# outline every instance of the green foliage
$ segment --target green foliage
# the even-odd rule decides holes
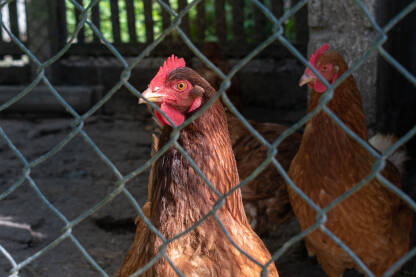
[[[136,20],[135,24],[138,41],[143,43],[146,39],[146,33],[144,25],[145,20],[144,13],[143,14],[144,8],[143,1],[141,0],[135,0],[134,2],[135,16]]]
[[[285,25],[284,33],[287,38],[291,41],[295,41],[296,39],[296,31],[294,22],[294,18],[292,17],[290,17]]]
[[[76,23],[75,14],[74,10],[75,10],[74,6],[67,0],[65,1],[66,9],[66,20],[68,33],[71,34],[74,32]]]
[[[196,8],[194,8],[189,11],[189,16],[190,22],[196,22],[197,17],[197,13]],[[197,36],[197,25],[195,24],[190,24],[190,35],[192,38],[196,38]]]
[[[111,13],[110,0],[101,0],[98,4],[100,19],[100,30],[106,40],[114,42],[111,18]],[[215,22],[217,18],[215,11],[215,0],[205,0],[203,3],[205,10],[205,41],[217,41]],[[254,10],[258,8],[249,0],[243,0],[244,29],[246,34],[247,42],[254,42],[255,28]],[[146,32],[144,12],[144,5],[142,0],[132,0],[135,11],[135,24],[138,41],[142,43],[146,42]],[[124,44],[130,42],[128,30],[128,21],[125,0],[118,0],[121,40]],[[152,11],[153,29],[155,37],[159,36],[163,30],[162,23],[162,6],[156,1],[152,1]],[[67,26],[69,35],[74,32],[77,23],[74,6],[69,0],[65,0],[67,9],[66,14]],[[225,1],[225,8],[227,32],[227,40],[233,40],[232,27],[232,23],[233,19],[231,1]],[[189,11],[190,27],[190,38],[196,40],[197,36],[197,19],[198,15],[196,6]],[[285,23],[285,35],[289,40],[294,41],[296,32],[293,22],[293,17]],[[91,42],[93,38],[93,32],[88,26],[84,26],[83,30],[86,42]],[[271,34],[272,27],[269,21],[265,20],[266,23],[264,27],[266,34]],[[169,3],[174,10],[178,10],[178,0],[170,0]],[[263,3],[270,8],[271,1],[278,1],[276,0],[264,0]],[[89,2],[84,0],[84,8]],[[177,35],[175,34],[171,36],[175,39]],[[91,10],[88,15],[91,19]]]
[[[252,2],[248,0],[245,0],[244,7],[244,19],[245,17],[244,24],[244,28],[246,32],[246,36],[248,41],[251,42],[254,33],[254,29],[255,23],[253,11]]]
[[[112,33],[111,18],[111,14],[110,1],[108,0],[101,0],[98,5],[99,7],[100,21],[100,25],[101,31],[103,34],[104,38],[110,41],[113,41]]]

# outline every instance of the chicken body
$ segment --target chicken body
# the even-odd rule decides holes
[[[286,183],[274,165],[269,165],[253,180],[242,187],[242,196],[246,215],[252,227],[261,237],[275,233],[280,224],[293,216],[286,187]],[[233,151],[237,162],[237,166],[240,179],[243,180],[251,174],[267,157],[268,149],[254,137],[234,114],[227,110],[226,114]],[[279,144],[276,158],[282,166],[284,170],[288,171],[290,163],[297,152],[301,139],[301,134],[294,133]],[[288,127],[277,123],[261,122],[256,122],[249,119],[249,123],[270,143],[274,142]],[[227,74],[230,70],[230,66],[222,53],[221,49],[216,43],[206,43],[202,51],[207,58],[223,72]],[[241,94],[241,90],[237,76],[233,76],[231,85],[226,92],[234,106],[239,110],[243,109],[243,103]],[[215,89],[219,89],[222,79],[208,67],[203,64],[196,69]]]
[[[411,209],[391,191],[383,186],[378,180],[372,179],[366,185],[329,211],[324,226],[354,252],[376,276],[380,276],[408,251],[410,233],[413,217]],[[290,166],[289,175],[293,182],[315,203],[322,209],[342,194],[347,192],[369,174],[375,161],[374,157],[341,129],[327,114],[321,111],[307,123],[299,150]],[[335,89],[333,97],[327,105],[348,127],[364,140],[368,142],[368,137],[360,94],[351,75]],[[328,236],[319,230],[315,230],[305,238],[306,246],[310,255],[315,255],[325,272],[332,277],[340,277],[348,267],[362,271],[353,261],[351,257]],[[334,76],[341,76],[348,68],[342,57],[336,52],[319,53],[314,63],[316,68],[321,71],[329,82],[334,82]],[[303,231],[315,223],[317,214],[294,190],[289,188],[290,201]],[[400,189],[400,172],[387,160],[382,175]],[[323,90],[314,84],[308,107],[309,112],[315,108]],[[308,75],[308,81],[317,81],[315,76]],[[328,74],[328,66],[335,75]]]
[[[147,264],[164,249],[165,254],[144,272],[142,276],[177,276],[175,269],[168,263],[171,263],[186,276],[260,276],[262,268],[250,260],[235,247],[225,235],[216,218],[212,215],[203,220],[200,225],[193,226],[211,212],[218,197],[195,171],[184,156],[172,145],[153,165],[149,187],[149,200],[144,207],[144,211],[151,222],[167,240],[174,239],[163,248],[162,240],[155,234],[139,218],[135,239],[125,259],[120,272],[120,277],[128,276]],[[188,153],[218,192],[224,194],[239,183],[238,173],[229,138],[225,113],[220,102],[216,101],[212,106],[188,126],[181,130],[177,143]],[[262,264],[269,262],[271,257],[263,243],[251,228],[246,219],[239,189],[235,190],[226,199],[216,213],[230,237],[238,246]],[[170,80],[185,79],[193,87],[202,90],[202,106],[216,91],[203,79],[189,68],[182,67],[172,71],[166,76]],[[170,138],[172,128],[165,123],[160,137],[159,148],[163,148]],[[279,276],[272,261],[268,268],[269,276]],[[185,234],[184,231],[192,226],[195,228]],[[149,100],[152,95],[148,93]]]
[[[260,236],[269,235],[277,231],[278,226],[293,216],[285,181],[278,171],[275,166],[270,164],[252,181],[242,187],[242,196],[245,210],[249,221],[252,227]],[[268,149],[253,136],[235,116],[227,113],[227,117],[232,145],[236,160],[240,179],[243,180],[251,174],[267,157],[268,153]],[[297,152],[302,136],[298,133],[293,133],[279,144],[276,158],[282,166],[284,170],[288,171],[290,163]],[[270,143],[274,142],[283,132],[287,130],[287,127],[276,123],[261,123],[249,120],[249,123]]]

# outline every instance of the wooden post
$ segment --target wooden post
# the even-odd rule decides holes
[[[231,0],[232,9],[232,13],[233,21],[232,19],[233,40],[236,42],[243,42],[245,41],[244,20],[244,1],[240,0]]]
[[[120,23],[119,12],[118,1],[116,0],[110,0],[111,18],[112,28],[112,32],[113,36],[114,44],[121,44],[121,40]]]
[[[134,5],[134,2],[131,0],[125,0],[126,10],[127,14],[127,18],[129,37],[129,43],[137,43],[137,36],[135,23],[136,21]]]
[[[91,17],[93,24],[99,29],[97,30],[101,30],[100,13],[99,2],[94,6],[92,7],[91,12]],[[99,43],[100,40],[98,36],[94,33],[93,36],[93,41],[97,43]]]
[[[227,29],[226,25],[225,10],[225,0],[216,0],[215,3],[215,7],[216,21],[215,19],[216,25],[216,34],[219,42],[223,44],[226,40]]]
[[[206,14],[205,7],[205,1],[203,0],[199,3],[198,3],[196,7],[197,11],[197,16],[194,23],[197,27],[197,37],[198,41],[203,41],[205,38],[206,21],[205,18]]]
[[[161,11],[162,19],[162,26],[163,30],[164,30],[168,29],[171,24],[171,16],[169,12],[164,8],[161,6],[162,13]],[[170,7],[170,5],[169,0],[161,0],[166,3],[166,5]],[[169,38],[169,34],[168,36],[165,38]]]
[[[26,3],[27,25],[27,30],[28,38],[27,47],[36,57],[42,63],[50,59],[57,51],[59,47],[59,36],[57,32],[59,24],[58,21],[58,2],[55,0],[28,0]],[[53,72],[56,65],[50,66],[46,69],[46,75],[52,83],[55,81]],[[36,74],[38,67],[35,63],[31,62],[31,79],[36,78]]]
[[[13,1],[8,4],[9,18],[10,26],[10,30],[17,38],[21,39],[20,34],[19,36],[18,21],[17,6],[17,2],[15,1]],[[20,56],[21,55],[15,55],[14,57],[16,58]]]
[[[11,31],[15,36],[19,37],[18,23],[17,6],[17,2],[15,1],[13,1],[8,4],[10,27]]]
[[[305,45],[305,49],[307,48],[307,44],[309,40],[308,19],[308,9],[307,4],[300,9],[300,10],[295,13],[294,17],[294,21],[296,33],[296,42],[300,44]],[[295,0],[293,4],[293,5],[297,4],[300,0]],[[305,54],[306,56],[306,53],[302,53]]]
[[[153,24],[154,24],[152,16],[152,0],[143,0],[144,10],[145,21],[146,31],[146,43],[149,44],[154,40],[154,28]]]
[[[83,44],[85,41],[85,28],[83,27],[78,34],[77,39],[79,43]],[[75,9],[76,25],[78,25],[81,19],[81,11],[76,8]],[[83,0],[75,0],[82,6],[83,6]]]
[[[189,12],[183,16],[181,25],[180,26],[182,30],[183,30],[185,34],[189,36],[190,35],[189,19]],[[179,12],[184,9],[187,5],[187,0],[178,0],[178,12]]]
[[[259,8],[253,3],[251,5],[253,10],[254,22],[254,29],[255,33],[253,34],[253,38],[256,43],[260,43],[265,40],[266,36],[265,32],[266,20],[265,16]],[[258,1],[264,4],[264,0],[260,0]]]

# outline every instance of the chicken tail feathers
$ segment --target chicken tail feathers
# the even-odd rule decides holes
[[[395,143],[399,140],[398,139],[397,137],[393,135],[385,135],[378,133],[369,139],[369,143],[376,149],[380,152],[382,153],[384,152]],[[388,157],[388,161],[389,159],[399,171],[401,175],[403,175],[405,171],[405,164],[404,164],[408,159],[407,151],[406,150],[405,146],[402,146],[393,153]]]

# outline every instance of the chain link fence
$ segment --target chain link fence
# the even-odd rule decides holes
[[[287,249],[313,231],[319,229],[326,234],[339,245],[368,276],[374,276],[362,261],[338,238],[325,227],[326,213],[359,190],[374,177],[416,211],[416,203],[407,195],[382,176],[380,172],[385,166],[387,157],[402,146],[416,134],[416,125],[411,129],[383,154],[378,153],[344,124],[326,105],[333,95],[334,89],[357,69],[373,52],[377,52],[406,78],[412,85],[416,87],[416,77],[395,60],[383,47],[383,43],[387,40],[389,31],[404,17],[416,8],[416,0],[405,8],[383,27],[378,25],[365,6],[360,0],[354,0],[379,34],[372,47],[341,76],[331,85],[309,64],[306,58],[284,37],[283,23],[308,3],[307,0],[299,1],[280,18],[276,18],[260,0],[250,0],[254,5],[261,10],[272,25],[273,33],[233,67],[227,75],[222,72],[202,54],[180,27],[182,18],[202,0],[194,0],[178,13],[173,10],[162,0],[156,0],[164,10],[175,18],[165,30],[129,64],[112,44],[107,40],[88,17],[88,13],[100,0],[92,0],[86,8],[74,0],[68,0],[80,12],[80,19],[68,41],[58,53],[43,63],[10,31],[1,18],[1,26],[11,39],[28,57],[36,68],[36,77],[25,89],[0,106],[1,113],[28,94],[40,83],[44,83],[52,94],[73,118],[70,133],[49,151],[33,160],[28,160],[0,126],[0,135],[24,166],[20,178],[0,194],[0,201],[12,194],[26,182],[40,199],[65,225],[60,236],[41,250],[18,263],[7,249],[0,244],[0,251],[11,265],[10,276],[17,276],[20,270],[47,252],[51,251],[65,240],[70,240],[80,251],[85,258],[100,275],[111,277],[112,273],[105,272],[73,234],[73,228],[121,194],[127,198],[145,223],[163,242],[160,253],[132,276],[138,276],[150,267],[160,258],[166,258],[179,276],[184,276],[169,259],[165,253],[167,244],[193,230],[209,216],[215,217],[228,239],[232,240],[215,212],[223,205],[226,197],[252,180],[270,164],[274,165],[292,189],[298,193],[317,213],[316,223],[289,240],[276,252],[272,254],[272,259],[265,265],[260,264],[255,257],[251,257],[231,241],[234,246],[251,260],[263,268],[263,273],[267,272],[267,266],[277,260]],[[222,83],[216,95],[205,105],[180,126],[173,129],[170,141],[151,158],[141,166],[124,176],[113,162],[104,154],[84,129],[85,121],[94,114],[123,86],[137,97],[141,97],[141,92],[130,84],[129,79],[133,68],[139,63],[168,35],[175,32],[198,58],[223,79]],[[278,40],[285,47],[300,61],[311,69],[329,89],[316,108],[288,129],[272,143],[267,142],[234,107],[224,92],[230,87],[232,77],[245,65],[270,44]],[[376,158],[370,174],[350,190],[333,201],[326,207],[320,208],[290,180],[287,174],[275,157],[279,143],[301,127],[321,110],[333,120],[352,138]],[[144,215],[139,205],[127,188],[127,183],[149,167],[172,146],[176,147],[186,158],[194,169],[205,181],[218,197],[216,204],[208,214],[190,228],[170,239],[165,238]],[[269,150],[267,158],[250,175],[231,190],[223,195],[218,192],[177,141],[181,131],[220,97],[227,106],[253,135]],[[42,192],[30,173],[33,168],[51,158],[77,136],[82,138],[108,167],[116,178],[113,190],[101,201],[71,221],[55,207]],[[65,101],[46,75],[46,71],[66,53],[84,25],[87,25],[122,65],[124,69],[119,80],[93,107],[83,114],[79,113]],[[416,254],[416,248],[412,248],[409,252],[394,264],[384,275],[389,276]],[[0,3],[0,9],[15,1],[7,0]],[[153,108],[164,114],[155,104],[149,103]]]

